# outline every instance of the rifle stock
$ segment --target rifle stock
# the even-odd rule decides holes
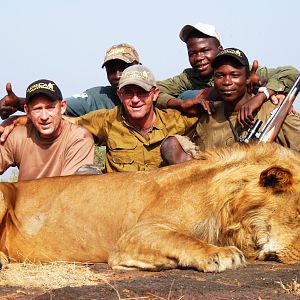
[[[297,96],[299,92],[300,88],[300,75],[298,75],[297,79],[284,99],[278,107],[272,111],[268,120],[263,128],[261,132],[258,132],[259,128],[262,123],[262,120],[257,120],[253,126],[249,128],[248,133],[246,137],[240,139],[240,142],[247,143],[254,137],[258,138],[258,143],[265,142],[263,143],[274,141],[281,127]]]

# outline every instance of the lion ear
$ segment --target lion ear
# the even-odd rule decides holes
[[[291,172],[289,170],[279,166],[274,165],[276,166],[272,166],[265,170],[260,174],[260,179],[259,184],[264,187],[271,187],[276,192],[284,191],[289,189],[292,186],[293,182],[293,176]]]

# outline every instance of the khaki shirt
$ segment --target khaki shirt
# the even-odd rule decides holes
[[[186,69],[180,74],[171,78],[157,82],[160,92],[159,96],[157,100],[157,106],[163,108],[167,107],[167,103],[171,98],[176,98],[183,92],[187,90],[198,90],[210,87],[214,85],[213,77],[206,79],[200,78],[198,71],[191,68]],[[270,69],[265,67],[259,68],[256,73],[259,75],[262,80],[266,82],[266,87],[278,93],[287,93],[292,86],[296,79],[299,73],[297,69],[293,67],[289,66],[273,68]]]
[[[237,136],[245,136],[247,133],[247,128],[242,129],[237,120],[237,113],[234,113],[227,117],[224,115],[224,106],[225,102],[215,102],[215,112],[211,116],[203,115],[199,117],[199,121],[196,127],[196,132],[192,138],[192,141],[198,146],[201,151],[213,148],[227,146],[231,145],[237,141],[230,124],[231,123]],[[288,115],[285,120],[275,140],[278,143],[294,150],[300,151],[300,114],[296,113],[295,115]],[[276,108],[269,100],[262,105],[255,118],[255,119],[260,119],[263,123],[260,129],[261,130],[266,123],[272,111]]]
[[[115,172],[132,171],[149,170],[157,168],[162,165],[162,159],[160,153],[160,144],[169,136],[177,134],[187,134],[193,129],[199,117],[191,117],[182,115],[179,111],[171,109],[160,110],[155,108],[156,119],[152,129],[149,133],[149,140],[145,139],[141,133],[128,123],[124,117],[122,106],[118,106],[110,110],[101,110],[95,111],[75,119],[76,124],[83,126],[93,134],[98,144],[107,146],[105,163],[107,172]]]

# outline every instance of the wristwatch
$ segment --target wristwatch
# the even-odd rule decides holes
[[[267,87],[259,87],[258,92],[266,94],[265,95],[267,100],[270,96],[270,95]]]

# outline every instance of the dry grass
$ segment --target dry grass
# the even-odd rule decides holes
[[[24,288],[32,288],[55,289],[70,286],[72,287],[90,285],[96,285],[101,282],[109,284],[109,276],[105,271],[102,273],[96,273],[90,270],[89,265],[82,264],[59,262],[44,264],[18,263],[14,263],[8,264],[6,268],[0,272],[0,288],[3,286],[20,286]]]
[[[281,288],[282,288],[288,293],[296,295],[300,295],[300,284],[296,281],[298,280],[291,280],[293,281],[289,284],[286,284],[286,285],[281,282],[283,281],[275,282],[279,284]]]
[[[44,293],[52,290],[69,286],[72,287],[79,287],[103,284],[108,286],[114,290],[116,299],[121,300],[148,300],[152,299],[163,300],[170,300],[171,298],[173,285],[175,280],[171,284],[167,298],[158,296],[151,293],[147,293],[147,296],[127,297],[122,297],[113,281],[113,277],[114,271],[110,270],[104,270],[100,272],[93,272],[88,264],[84,264],[60,262],[56,262],[45,264],[35,264],[26,262],[24,263],[11,263],[6,266],[5,269],[0,271],[0,289],[6,286],[18,288],[16,290],[12,290],[11,294],[0,299],[21,299],[26,296],[24,299],[32,299],[29,297],[36,295],[34,289],[38,289]],[[184,295],[176,299],[180,300],[184,298]]]

